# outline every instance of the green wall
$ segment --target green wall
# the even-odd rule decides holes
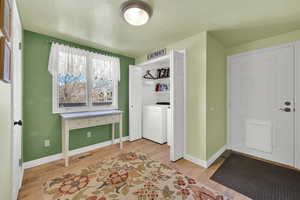
[[[59,114],[52,114],[52,78],[48,70],[48,60],[50,49],[50,41],[56,41],[60,43],[92,51],[102,53],[119,57],[121,65],[121,81],[119,84],[119,109],[124,111],[123,125],[124,135],[128,137],[128,69],[129,65],[134,64],[135,60],[131,58],[80,45],[66,41],[24,30],[24,74],[23,81],[24,106],[23,152],[25,162],[59,153],[61,152],[61,124]],[[71,150],[109,140],[111,139],[111,128],[110,124],[105,126],[74,130],[70,132],[70,148]],[[50,147],[44,147],[44,140],[50,139]],[[88,131],[92,132],[92,137],[88,138],[85,136]],[[118,127],[116,131],[118,132]]]
[[[12,160],[11,144],[12,140],[11,135],[12,134],[11,129],[11,119],[12,115],[11,104],[11,85],[0,81],[0,91],[1,95],[0,106],[0,161],[1,165],[0,170],[0,199],[3,200],[7,200],[11,199],[11,191],[12,185],[11,181],[12,177],[11,178],[12,168]]]
[[[206,154],[206,141],[205,137],[206,127],[206,84],[206,36],[207,36],[206,32],[201,32],[201,33],[177,42],[166,46],[167,50],[173,49],[180,50],[186,50],[187,72],[187,135],[186,148],[187,154],[202,160],[205,160]],[[146,60],[146,56],[141,56],[143,57],[137,58],[137,63],[140,63]]]
[[[296,41],[300,41],[300,29],[294,31],[285,33],[272,37],[265,38],[258,40],[242,44],[229,48],[226,49],[226,53],[227,55],[231,55],[245,52],[257,49],[263,48],[267,48],[273,46]]]
[[[225,50],[221,43],[216,40],[216,39],[209,34],[207,36],[207,69],[206,86],[207,84],[206,93],[206,132],[206,160],[209,160],[212,155],[214,154],[227,143],[227,124],[226,120],[227,116],[226,111],[227,110],[226,105],[227,100],[226,93],[227,89],[226,88],[227,81],[226,80],[226,59]]]

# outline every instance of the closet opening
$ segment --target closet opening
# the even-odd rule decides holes
[[[129,75],[129,116],[129,135],[130,141],[133,141],[142,138],[148,139],[160,144],[166,144],[170,146],[170,160],[175,161],[183,157],[184,156],[185,136],[185,51],[178,51],[172,50],[169,55],[145,62],[134,66],[130,66]]]

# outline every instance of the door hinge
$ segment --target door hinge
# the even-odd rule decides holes
[[[19,50],[22,50],[22,44],[23,43],[19,42]]]
[[[23,163],[22,158],[20,158],[19,161],[19,167],[22,167]]]

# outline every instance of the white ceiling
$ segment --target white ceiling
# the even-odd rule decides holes
[[[167,44],[180,40],[204,30],[208,30],[227,47],[293,30],[300,28],[300,0],[151,0],[150,3],[153,7],[154,13],[149,23],[141,27],[137,27],[131,26],[124,22],[119,12],[120,6],[124,0],[17,0],[19,7],[23,25],[25,29],[94,47],[101,48],[130,56],[137,57],[146,53],[158,47],[162,47]]]

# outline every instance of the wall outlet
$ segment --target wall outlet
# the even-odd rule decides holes
[[[87,134],[87,138],[89,138],[93,135],[92,134],[91,132],[87,132],[86,136]]]
[[[45,147],[49,147],[50,145],[50,140],[44,140],[44,145]]]

